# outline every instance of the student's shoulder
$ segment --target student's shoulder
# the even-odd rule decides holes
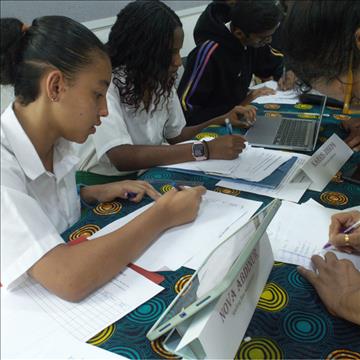
[[[222,47],[220,43],[216,41],[212,40],[207,40],[198,45],[190,52],[189,56],[192,55],[197,55],[201,56],[202,59],[205,59],[210,56],[215,56],[220,52],[222,51]]]

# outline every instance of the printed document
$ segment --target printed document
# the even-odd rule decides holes
[[[166,168],[182,169],[192,171],[201,171],[205,173],[223,176],[225,177],[242,179],[249,181],[259,182],[273,173],[281,165],[290,159],[291,159],[292,155],[288,153],[275,150],[252,147],[248,144],[236,160],[210,160],[198,162],[194,161],[171,165],[167,165]]]
[[[182,266],[195,255],[202,251],[207,254],[220,243],[227,234],[231,234],[233,227],[246,223],[251,217],[260,207],[262,203],[216,192],[211,191],[207,191],[203,197],[198,215],[194,222],[173,228],[166,231],[151,245],[147,249],[134,263],[150,271],[157,271],[167,269],[176,270]],[[110,224],[99,231],[89,238],[92,239],[104,235],[117,229],[123,226],[152,205],[152,203]]]
[[[297,158],[295,163],[279,185],[274,189],[261,187],[259,186],[238,183],[230,180],[221,180],[215,185],[222,187],[253,193],[289,201],[298,202],[309,187],[311,183],[311,180],[304,173],[300,171],[302,167],[310,157],[302,154],[293,153]]]
[[[6,333],[5,345],[8,350],[17,349],[17,343],[21,343],[22,347],[26,343],[40,341],[44,334],[56,331],[61,327],[68,334],[80,341],[85,342],[105,328],[132,311],[162,291],[163,287],[156,284],[131,269],[127,268],[110,282],[99,289],[80,302],[74,303],[63,300],[51,293],[39,284],[30,278],[16,289],[3,295],[11,300],[6,302],[6,308],[2,305],[2,314],[6,313],[7,317],[1,320],[1,325],[5,330],[2,334]],[[19,332],[22,323],[29,328],[35,324],[34,331]],[[25,301],[26,306],[15,306],[20,304]],[[40,332],[37,328],[43,324]],[[2,347],[5,341],[2,337]],[[19,322],[19,314],[22,314]]]
[[[284,201],[269,226],[267,230],[273,251],[275,260],[311,268],[311,256],[315,254],[323,254],[330,250],[334,252],[338,258],[347,258],[353,261],[355,266],[360,269],[360,256],[356,255],[351,255],[338,251],[333,248],[322,249],[328,243],[329,237],[328,233],[332,215],[340,211],[324,207],[311,198],[306,203],[300,204],[296,204]],[[360,210],[360,206],[342,211]]]

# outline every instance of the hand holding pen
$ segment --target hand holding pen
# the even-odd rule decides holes
[[[339,213],[332,216],[329,230],[329,234],[330,244],[334,246],[340,250],[350,253],[355,251],[360,253],[360,211],[351,211],[349,212]]]

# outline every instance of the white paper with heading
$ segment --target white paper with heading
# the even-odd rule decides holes
[[[360,256],[348,254],[337,251],[333,248],[323,249],[328,240],[328,231],[331,220],[331,216],[341,211],[324,207],[311,198],[305,203],[299,204],[283,201],[278,211],[269,225],[267,231],[272,247],[275,260],[311,268],[311,256],[315,254],[323,254],[328,251],[332,251],[336,254],[338,258],[349,258],[360,271]],[[360,211],[360,205],[343,211],[357,210]]]
[[[150,271],[157,271],[165,269],[176,270],[182,266],[190,259],[201,251],[203,251],[207,254],[220,243],[225,236],[232,231],[233,226],[238,226],[246,223],[251,217],[260,207],[262,203],[257,201],[249,200],[208,190],[203,197],[200,207],[198,215],[195,220],[191,223],[175,227],[166,231],[151,245],[147,249],[134,263]],[[111,232],[123,226],[127,223],[153,205],[149,204],[126,216],[108,225],[89,238],[93,239]]]
[[[353,150],[342,140],[335,134],[333,134],[311,157],[304,165],[302,169],[305,174],[313,181],[309,190],[322,191],[332,178],[341,168],[353,153]]]

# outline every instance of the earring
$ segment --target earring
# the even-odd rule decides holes
[[[52,97],[51,100],[53,102],[55,102],[56,101],[56,97]]]

